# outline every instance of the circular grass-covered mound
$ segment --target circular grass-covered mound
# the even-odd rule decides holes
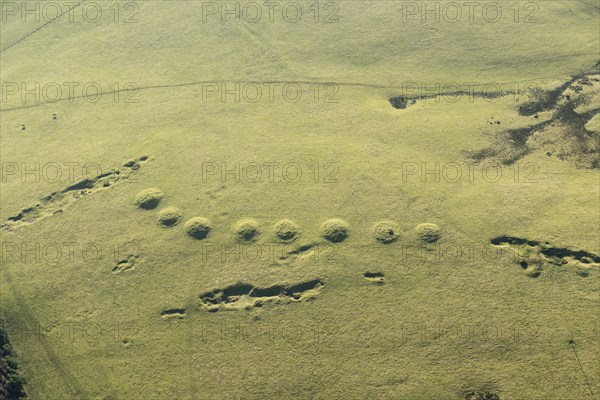
[[[259,225],[257,221],[253,219],[243,219],[238,221],[234,227],[234,232],[238,240],[247,242],[255,240],[259,234]]]
[[[415,230],[419,238],[424,241],[429,243],[433,243],[438,241],[441,236],[441,231],[437,224],[431,223],[423,223],[416,226]]]
[[[382,243],[387,244],[391,243],[397,240],[398,236],[398,228],[396,224],[390,221],[382,221],[375,224],[372,230],[372,234],[376,240]]]
[[[164,196],[164,193],[160,189],[154,188],[149,188],[141,191],[136,195],[135,202],[136,206],[143,209],[148,210],[156,208],[161,200]]]
[[[170,207],[160,210],[157,217],[159,224],[169,227],[176,225],[182,218],[182,214],[181,210],[175,207]]]
[[[299,225],[292,221],[287,219],[284,219],[279,221],[273,226],[273,230],[277,238],[283,241],[292,241],[298,237],[301,233]]]
[[[337,243],[343,241],[348,237],[350,228],[349,224],[345,221],[341,219],[331,219],[324,222],[321,226],[321,235],[327,240],[331,242]]]
[[[184,228],[187,234],[192,237],[199,240],[206,238],[212,229],[212,225],[211,221],[206,218],[202,217],[193,217],[186,221]]]

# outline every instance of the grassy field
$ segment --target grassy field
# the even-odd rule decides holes
[[[50,2],[2,2],[0,131],[2,168],[0,308],[31,399],[457,399],[515,400],[596,399],[600,392],[599,308],[600,201],[598,105],[600,7],[598,1],[495,2],[502,15],[495,23],[494,9],[476,8],[471,22],[466,5],[458,22],[451,2],[426,2],[429,10],[439,7],[439,22],[420,2],[358,1],[280,3],[270,22],[266,5],[259,23],[250,22],[252,2],[226,2],[228,9],[240,8],[241,18],[221,13],[222,2],[162,1],[82,3],[57,21],[47,23]],[[188,235],[186,221],[194,217],[208,218],[211,229],[203,240]],[[323,236],[322,223],[339,218],[349,227],[332,241]],[[159,188],[158,203],[141,209],[135,201],[140,191]],[[255,236],[240,237],[235,224],[249,218],[257,225]],[[287,237],[277,236],[274,225],[282,220],[294,221],[297,230]],[[159,211],[174,207],[181,213],[170,226],[158,222]],[[374,227],[384,220],[390,227],[388,243],[376,240]],[[439,236],[421,236],[415,228],[424,222],[438,225]],[[407,108],[393,108],[389,99],[398,96],[407,101]],[[41,15],[20,15],[25,4]],[[93,23],[96,8],[103,16]],[[294,22],[296,6],[303,14]]]

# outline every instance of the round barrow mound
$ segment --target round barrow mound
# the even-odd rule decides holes
[[[348,237],[350,228],[349,224],[345,221],[341,219],[331,219],[324,222],[321,226],[321,233],[323,237],[329,241],[336,243],[340,242],[344,240]]]
[[[390,221],[382,221],[375,224],[372,230],[373,235],[376,240],[382,243],[387,244],[391,243],[397,240],[398,236],[398,228],[396,224]]]
[[[158,221],[161,225],[169,227],[176,225],[182,218],[182,214],[181,210],[175,207],[169,207],[162,210],[158,212]]]
[[[279,221],[273,226],[273,230],[277,238],[283,241],[292,241],[297,238],[300,234],[300,229],[299,225],[292,221],[287,219],[284,219]]]
[[[440,228],[436,224],[432,223],[423,223],[418,225],[415,229],[419,238],[424,241],[429,243],[433,243],[439,240],[441,236]]]
[[[154,188],[151,188],[142,190],[138,193],[135,199],[135,203],[137,207],[148,210],[156,208],[156,207],[164,196],[164,193],[160,189]]]
[[[202,217],[194,217],[185,222],[184,228],[187,234],[192,237],[199,240],[206,238],[212,229],[212,225],[211,221],[206,218]]]
[[[259,225],[257,221],[253,219],[243,219],[238,221],[234,228],[234,232],[237,238],[241,241],[245,241],[247,242],[255,240],[259,233]]]

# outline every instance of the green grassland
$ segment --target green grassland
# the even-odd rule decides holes
[[[400,2],[338,2],[339,23],[315,24],[311,16],[296,23],[221,23],[216,15],[203,22],[201,1],[140,1],[135,23],[64,21],[52,23],[1,53],[1,82],[95,82],[106,92],[133,82],[138,92],[107,93],[94,103],[83,98],[44,103],[16,95],[3,98],[0,125],[2,163],[59,163],[64,176],[57,180],[7,175],[0,193],[2,233],[1,308],[32,399],[463,399],[471,391],[497,393],[501,399],[592,399],[600,393],[599,299],[599,262],[586,263],[571,254],[557,258],[538,252],[547,248],[585,251],[590,258],[600,253],[599,169],[578,162],[584,152],[563,118],[530,136],[528,149],[516,162],[490,168],[485,159],[472,165],[469,155],[488,147],[507,146],[506,133],[553,119],[561,105],[529,116],[519,114],[519,106],[532,99],[531,92],[511,93],[517,83],[552,90],[577,75],[597,76],[599,8],[597,1],[539,1],[538,23],[514,23],[506,5],[502,21],[421,22],[417,15],[403,22]],[[316,280],[323,284],[300,299],[267,301],[261,307],[209,313],[199,300],[200,294],[242,282],[261,288]],[[436,83],[498,83],[506,93],[496,98],[460,96],[420,99],[405,109],[394,109],[389,101],[409,81],[434,87]],[[278,91],[273,101],[221,101],[218,96],[206,98],[207,83],[300,82],[304,94],[298,102],[286,102]],[[97,184],[82,191],[65,189],[82,179],[81,165],[99,163],[103,172],[119,167],[108,187]],[[232,169],[237,165],[263,164],[263,178],[259,182],[207,173],[207,165]],[[2,24],[0,43],[2,50],[41,24],[12,18]],[[60,245],[62,253],[54,263],[15,253],[14,246]],[[350,226],[347,239],[333,245],[321,236],[320,224],[336,217]],[[201,215],[213,225],[207,239],[196,240],[186,234],[184,221]],[[274,236],[272,226],[284,218],[299,224],[299,237],[287,244]],[[251,244],[239,243],[233,230],[238,220],[255,219],[259,233]],[[383,220],[396,224],[398,240],[385,244],[373,239],[373,226]],[[159,188],[163,195],[156,209],[136,208],[136,195],[147,188]],[[438,224],[442,237],[434,244],[420,240],[414,227],[425,222]],[[461,179],[420,175],[422,168],[461,166]],[[157,223],[159,210],[178,207],[183,218],[170,228]],[[295,182],[282,176],[281,165],[299,164],[303,175]],[[490,243],[501,235],[537,241],[539,245]],[[65,163],[77,163],[78,179],[67,181]],[[41,205],[32,217],[9,221],[36,203]],[[91,242],[101,248],[101,256],[83,254],[82,248]],[[260,257],[234,256],[245,249],[263,249]],[[278,163],[272,183],[267,179],[265,163]],[[383,285],[364,277],[365,272],[383,273]],[[327,82],[335,82],[335,98],[325,97]],[[592,97],[579,111],[595,110],[597,99]],[[57,191],[63,200],[40,200]],[[452,256],[452,249],[469,252],[473,255]],[[318,100],[310,87],[320,82]],[[64,243],[75,243],[72,257]],[[123,166],[133,159],[140,169]],[[128,93],[138,102],[124,101]]]

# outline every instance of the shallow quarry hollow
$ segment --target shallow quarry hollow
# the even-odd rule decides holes
[[[315,299],[324,285],[323,281],[318,278],[290,285],[282,284],[276,284],[265,287],[256,287],[250,284],[241,282],[222,288],[215,289],[202,293],[199,297],[199,302],[202,307],[210,312],[214,312],[222,310],[249,310],[257,307],[261,307],[267,303],[286,304],[294,302],[306,301]]]

